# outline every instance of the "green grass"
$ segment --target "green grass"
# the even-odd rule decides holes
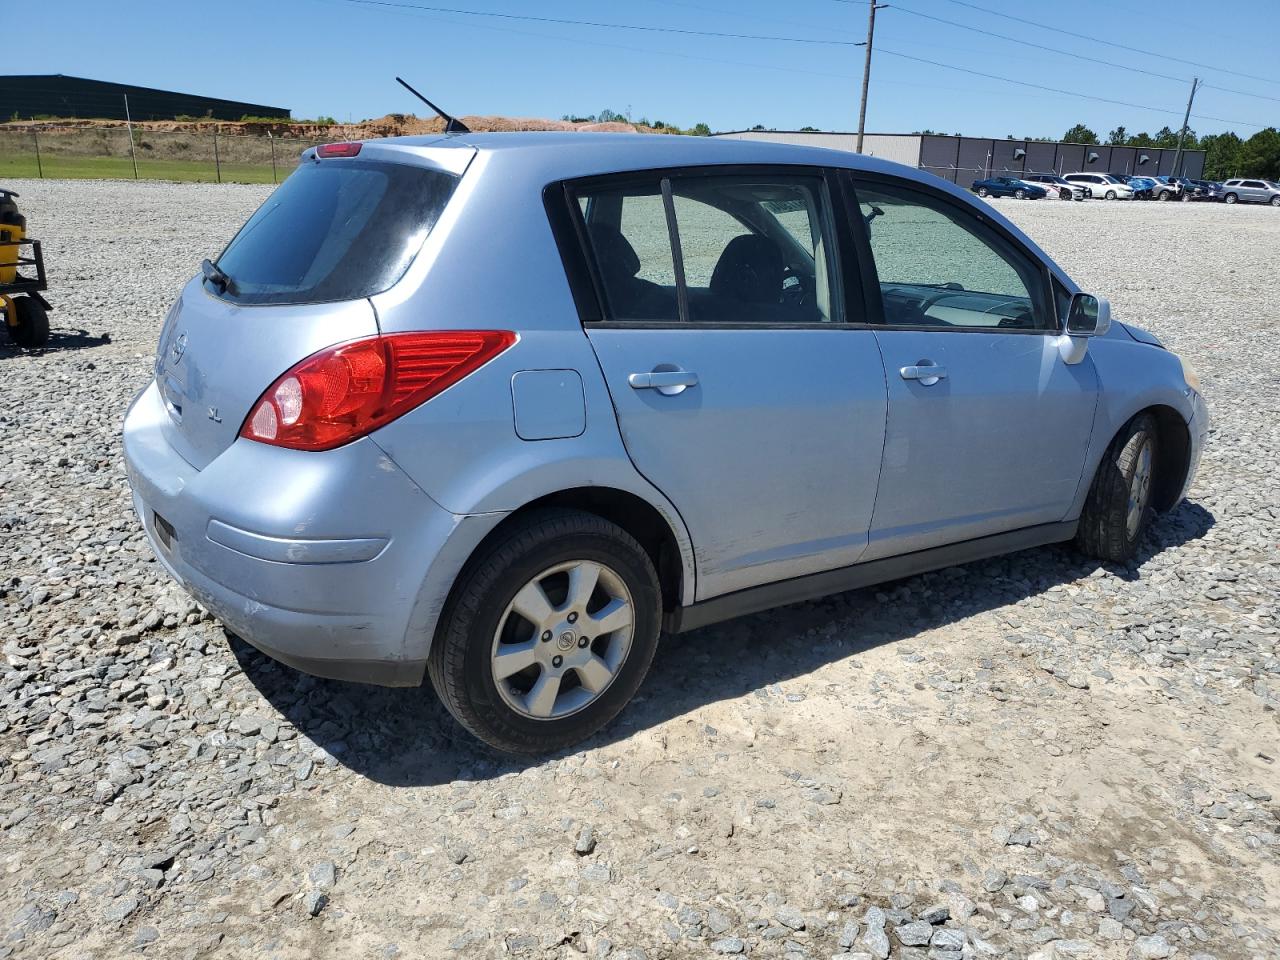
[[[45,156],[40,159],[44,177],[52,179],[134,179],[134,169],[129,157],[73,157]],[[214,164],[206,161],[156,160],[139,158],[137,166],[138,179],[215,182],[216,176]],[[271,165],[225,162],[221,166],[223,182],[256,183],[271,184],[273,180]],[[0,178],[37,178],[40,174],[34,154],[0,154]],[[292,162],[284,162],[277,167],[277,178],[282,179],[292,170]]]

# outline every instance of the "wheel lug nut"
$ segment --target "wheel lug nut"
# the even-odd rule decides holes
[[[562,665],[563,659],[561,656],[558,655],[552,658],[552,665],[557,668]]]
[[[549,642],[552,636],[551,631],[544,631],[540,638],[544,642]]]
[[[578,613],[574,612],[568,615],[567,619],[569,623],[576,623],[578,619]]]
[[[588,646],[589,642],[589,638],[584,636],[579,638],[578,645],[580,648],[584,648]]]

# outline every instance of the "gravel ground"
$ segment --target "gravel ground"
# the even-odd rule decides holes
[[[1154,330],[1198,366],[1217,422],[1190,501],[1157,520],[1138,564],[1100,569],[1059,548],[1037,550],[761,615],[665,641],[639,703],[580,753],[534,763],[490,756],[456,728],[430,693],[320,682],[274,665],[233,639],[165,579],[131,516],[117,433],[126,403],[148,377],[160,319],[180,284],[252,212],[266,188],[114,182],[13,183],[47,252],[56,330],[50,350],[26,355],[1,346],[0,541],[5,562],[0,589],[0,957],[546,957],[678,958],[723,955],[801,958],[1268,958],[1280,956],[1280,659],[1277,652],[1280,408],[1276,265],[1280,211],[1203,205],[1001,203],[1088,288],[1111,296],[1118,316]]]

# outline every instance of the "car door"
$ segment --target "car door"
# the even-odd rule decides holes
[[[1247,180],[1242,183],[1241,197],[1254,202],[1260,202],[1268,199],[1266,187],[1261,181],[1253,180]]]
[[[865,218],[867,249],[881,296],[883,315],[875,333],[885,362],[888,388],[888,421],[881,478],[865,560],[1064,520],[1080,483],[1097,401],[1098,379],[1090,358],[1068,364],[1060,353],[1058,312],[1047,269],[999,225],[971,205],[922,185],[867,175],[856,182],[857,200]]]
[[[818,169],[695,168],[569,184],[570,206],[593,277],[599,314],[585,324],[613,400],[623,441],[637,469],[675,504],[690,532],[697,565],[697,599],[854,563],[866,549],[882,451],[885,423],[885,376],[873,332],[849,321],[865,321],[859,277],[841,277],[840,256],[851,244],[827,174]]]

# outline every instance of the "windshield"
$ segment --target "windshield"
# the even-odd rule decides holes
[[[217,260],[217,265],[232,281],[226,291],[206,280],[205,288],[227,300],[244,304],[298,304],[360,299],[385,291],[400,279],[450,198],[458,180],[453,175],[410,165],[343,160],[304,161],[250,218]]]

